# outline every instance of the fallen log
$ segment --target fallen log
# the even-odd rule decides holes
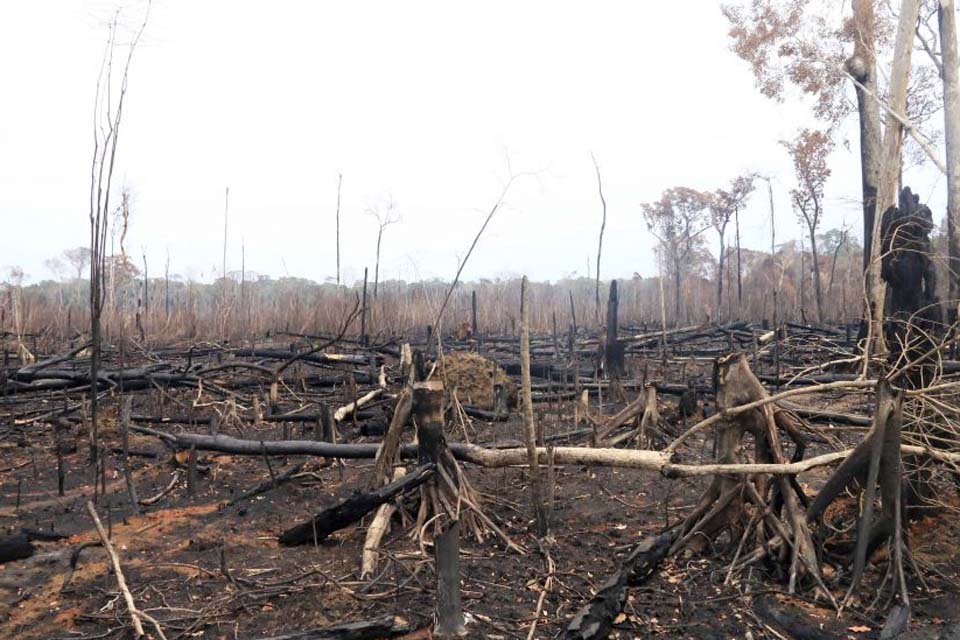
[[[825,630],[821,628],[823,623],[819,620],[797,610],[778,603],[774,600],[767,598],[761,598],[754,606],[754,611],[765,622],[794,640],[829,640],[836,637],[834,630]]]
[[[410,633],[415,629],[401,617],[389,615],[370,620],[340,624],[298,632],[264,638],[258,640],[377,640]]]
[[[334,418],[336,422],[342,422],[347,416],[363,407],[382,395],[385,389],[382,386],[371,391],[362,397],[352,402],[337,409],[334,414]]]
[[[785,376],[778,376],[770,374],[756,374],[756,377],[763,382],[778,386],[811,385],[826,384],[830,383],[854,381],[859,379],[858,374],[840,373],[811,375],[797,377]]]
[[[379,552],[380,544],[390,525],[390,521],[396,510],[396,506],[390,502],[386,502],[378,507],[375,515],[367,530],[363,547],[361,569],[361,578],[367,578],[373,575],[376,570],[379,559]],[[393,470],[391,480],[396,481],[402,478],[406,473],[405,468],[399,467]]]
[[[489,422],[500,422],[507,421],[509,417],[508,413],[501,413],[494,411],[489,411],[470,405],[461,405],[461,407],[467,416]]]
[[[242,501],[260,494],[277,487],[281,484],[290,481],[294,476],[300,472],[304,465],[304,463],[294,465],[282,473],[261,482],[232,499],[227,504],[232,506]]]
[[[8,562],[27,558],[33,555],[36,549],[26,534],[22,533],[14,535],[0,536],[0,565]]]
[[[355,522],[384,503],[400,495],[418,487],[433,476],[436,465],[431,462],[417,468],[410,474],[375,490],[359,493],[317,514],[310,520],[285,530],[278,538],[279,543],[288,546],[320,542],[334,532]]]
[[[607,438],[614,430],[643,413],[646,405],[646,399],[643,393],[634,400],[628,404],[616,414],[607,419],[606,424],[597,432],[597,440],[601,441]]]
[[[621,568],[603,583],[588,603],[581,608],[573,618],[562,636],[563,640],[599,640],[607,638],[611,632],[614,621],[621,612],[626,602],[629,587],[638,586],[651,577],[661,561],[665,558],[675,537],[675,533],[667,532],[646,537],[622,564]]]
[[[311,363],[324,365],[337,364],[366,365],[369,363],[370,356],[365,354],[345,354],[316,353],[302,356],[300,360]],[[249,357],[286,360],[298,354],[289,350],[282,349],[248,348],[235,349],[234,354],[239,357]]]
[[[778,405],[785,409],[795,413],[801,417],[813,422],[825,422],[855,426],[869,427],[872,423],[872,419],[870,417],[863,415],[834,412],[811,407],[806,407],[792,403],[782,402]]]
[[[659,472],[668,477],[677,477],[722,474],[746,475],[758,473],[781,475],[794,475],[841,461],[852,453],[852,449],[829,453],[789,463],[697,464],[674,463],[673,452],[665,451],[578,447],[554,447],[555,465],[588,465],[609,467],[643,469]],[[379,444],[335,444],[305,440],[267,441],[239,439],[223,435],[171,434],[132,424],[131,430],[160,438],[174,448],[185,449],[195,446],[198,451],[212,451],[237,455],[313,455],[333,458],[356,459],[374,459],[379,448]],[[493,449],[471,444],[451,442],[446,446],[457,460],[491,468],[527,465],[527,452],[525,448]],[[901,451],[907,456],[928,457],[942,462],[960,463],[960,453],[911,445],[901,445]],[[400,448],[401,457],[405,459],[417,459],[417,446],[408,445]],[[537,447],[538,460],[546,465],[548,453],[546,447]]]
[[[32,376],[41,370],[49,367],[72,359],[79,353],[91,345],[89,343],[84,343],[63,354],[56,355],[34,363],[26,365],[15,372],[13,377],[28,376]]]

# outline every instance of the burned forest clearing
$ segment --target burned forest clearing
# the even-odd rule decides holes
[[[883,626],[882,610],[858,600],[838,617],[831,603],[849,577],[844,559],[856,540],[857,496],[844,490],[811,528],[811,566],[790,558],[789,521],[769,503],[784,486],[803,517],[838,465],[877,427],[877,383],[821,366],[823,351],[840,359],[852,346],[849,328],[784,324],[778,332],[739,322],[643,333],[643,327],[616,327],[617,343],[604,343],[585,332],[524,337],[492,335],[429,341],[426,334],[396,339],[277,335],[243,345],[173,345],[133,353],[104,351],[96,465],[90,466],[89,404],[81,393],[90,361],[85,344],[7,371],[5,405],[12,416],[3,441],[4,563],[1,585],[4,633],[17,637],[89,637],[122,633],[136,614],[146,634],[169,637],[429,637],[442,593],[439,570],[445,518],[458,525],[458,598],[467,632],[482,637],[643,637],[653,633],[702,638],[739,635],[749,628],[760,638],[807,626],[811,637],[875,637]],[[904,466],[936,485],[937,506],[909,521],[910,563],[926,586],[911,599],[918,633],[960,622],[960,603],[954,590],[957,499],[952,470],[960,459],[920,428],[925,404],[949,404],[960,365],[945,360],[931,389],[901,399]],[[740,425],[736,406],[771,399],[752,412],[784,419],[791,442],[763,451],[764,432]],[[861,588],[871,599],[890,598],[890,554],[878,549],[868,558]],[[110,561],[91,516],[95,513],[111,542],[135,608],[123,606]],[[532,476],[522,400],[530,393],[538,474]],[[542,509],[548,533],[538,537],[536,511]],[[532,481],[542,489],[531,503]]]
[[[960,65],[956,0],[734,0],[718,3],[493,3],[452,9],[450,3],[344,3],[136,0],[124,7],[51,0],[0,8],[0,79],[10,94],[0,112],[0,640],[339,640],[518,639],[959,640],[960,618]]]

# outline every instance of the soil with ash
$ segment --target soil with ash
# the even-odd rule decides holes
[[[433,618],[434,576],[430,550],[423,556],[419,542],[398,516],[383,543],[379,569],[372,579],[360,579],[361,553],[369,517],[315,546],[279,547],[276,534],[369,483],[372,460],[327,461],[300,456],[264,458],[198,453],[201,470],[193,495],[189,495],[184,474],[157,439],[133,434],[130,439],[132,473],[141,499],[157,495],[177,476],[175,489],[138,515],[131,510],[118,454],[107,457],[104,494],[96,501],[102,520],[109,527],[137,607],[161,620],[167,638],[254,639],[395,613],[419,630],[408,638],[424,638]],[[59,542],[39,542],[36,556],[0,567],[0,638],[93,640],[130,637],[128,614],[102,548],[85,548],[67,585],[71,550],[98,538],[84,507],[94,485],[83,434],[77,426],[68,437],[82,444],[66,456],[66,495],[58,498],[54,428],[39,422],[22,430],[22,437],[0,440],[0,524],[4,533],[26,527],[70,535]],[[626,607],[616,623],[612,638],[790,638],[806,625],[821,634],[802,637],[878,638],[887,594],[873,610],[847,610],[841,618],[810,588],[790,596],[777,568],[760,564],[727,580],[727,570],[738,540],[693,556],[679,554],[667,560],[646,584],[631,589]],[[709,479],[668,480],[655,473],[622,469],[568,466],[557,468],[550,554],[556,564],[553,588],[546,594],[534,638],[554,638],[642,538],[687,515]],[[527,477],[524,469],[482,469],[466,465],[464,471],[483,498],[485,510],[527,554],[510,553],[496,538],[462,540],[462,590],[471,638],[527,638],[544,582],[545,563],[532,536]],[[941,510],[913,524],[909,534],[925,585],[911,574],[914,638],[937,638],[960,620],[957,590],[959,526],[954,510]],[[474,354],[447,354],[444,374],[463,402],[490,402],[490,365]],[[514,419],[505,423],[469,422],[473,442],[521,439],[522,425]],[[252,486],[301,462],[306,464],[298,480],[233,505],[227,503]],[[569,430],[572,407],[562,406],[560,415],[545,415],[545,436]],[[245,437],[270,441],[283,437],[280,423],[245,426]],[[869,600],[886,571],[886,559],[878,554],[867,570]],[[134,414],[157,412],[153,393],[134,395]],[[699,441],[685,455],[691,461],[710,457],[710,441]],[[343,442],[370,442],[347,422],[340,433]],[[120,447],[120,432],[112,427],[103,433],[107,447]],[[291,438],[312,438],[311,426],[290,425]],[[187,407],[193,396],[170,392]],[[854,441],[860,434],[841,432],[838,436]],[[408,517],[415,517],[415,504],[407,502]],[[807,480],[815,487],[825,472]]]
[[[491,360],[473,352],[465,351],[444,352],[444,356],[438,363],[439,371],[449,395],[455,393],[461,403],[489,410],[494,409],[494,385],[499,384],[503,385],[509,406],[515,406],[517,399],[517,386],[507,375],[501,367]]]

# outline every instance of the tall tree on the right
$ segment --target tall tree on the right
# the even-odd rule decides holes
[[[723,11],[729,22],[733,51],[750,64],[760,91],[769,97],[783,101],[792,87],[813,99],[813,113],[835,133],[848,114],[858,113],[863,215],[865,294],[868,304],[866,317],[882,321],[883,282],[880,278],[877,213],[894,204],[896,187],[883,184],[885,177],[899,175],[903,133],[906,129],[925,155],[933,158],[938,167],[942,166],[920,126],[939,108],[932,94],[931,67],[912,64],[911,55],[918,22],[920,0],[902,0],[898,11],[889,3],[872,0],[852,0],[849,13],[835,11],[835,5],[817,0],[755,0],[723,6]],[[890,73],[877,74],[878,65],[890,63]],[[872,322],[873,338],[878,336],[877,326]],[[894,162],[894,166],[884,168],[884,162]],[[849,94],[850,90],[856,95],[855,104]],[[882,87],[879,78],[884,77],[886,82]],[[905,98],[910,88],[909,105]]]
[[[957,234],[960,223],[960,59],[958,55],[956,6],[954,0],[940,0],[937,11],[942,60],[940,67],[943,83],[944,125],[947,177],[948,292],[947,320],[952,326],[957,320],[957,310],[960,299],[960,239]]]

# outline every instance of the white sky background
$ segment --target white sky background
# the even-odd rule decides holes
[[[120,136],[115,184],[130,186],[134,199],[127,249],[138,263],[145,248],[152,275],[160,275],[169,250],[172,273],[207,281],[219,272],[222,256],[224,187],[230,186],[228,270],[240,269],[240,238],[245,240],[247,270],[321,280],[335,274],[334,217],[338,171],[343,173],[341,236],[344,279],[349,284],[374,264],[376,221],[363,210],[391,193],[403,221],[385,231],[380,279],[450,278],[508,175],[507,156],[514,171],[536,174],[518,179],[466,267],[464,279],[525,274],[536,280],[586,274],[588,257],[594,263],[601,212],[590,153],[600,162],[608,208],[602,276],[654,275],[653,240],[644,227],[640,205],[677,184],[705,190],[723,186],[745,170],[774,175],[778,242],[801,232],[787,200],[794,172],[781,141],[812,121],[804,104],[780,105],[759,95],[747,65],[728,50],[727,23],[715,2],[282,2],[155,0],[146,34],[134,57]],[[69,247],[89,244],[88,204],[94,86],[114,2],[40,1],[3,3],[0,18],[0,267],[21,265],[31,281],[51,277],[42,262]],[[850,150],[839,147],[832,157],[823,230],[847,222],[861,230],[856,138]],[[762,183],[741,218],[743,245],[759,249],[770,247],[766,185]],[[906,179],[942,218],[944,183],[933,168],[908,173]],[[133,1],[122,15],[134,26],[144,5]]]

